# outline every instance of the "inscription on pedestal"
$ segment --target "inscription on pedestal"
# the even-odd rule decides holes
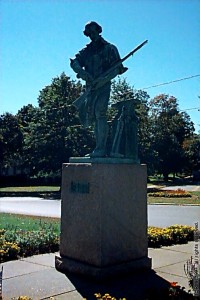
[[[146,166],[132,163],[122,164],[118,163],[114,164],[86,163],[71,163],[63,165],[62,184],[61,221],[60,252],[60,257],[56,257],[56,266],[57,270],[66,273],[70,272],[94,277],[96,279],[111,277],[118,274],[151,268],[151,261],[148,257],[147,218],[147,187],[146,179],[147,177]]]
[[[80,193],[85,194],[89,193],[90,189],[90,184],[88,183],[83,182],[79,182],[71,181],[70,190],[71,193]]]

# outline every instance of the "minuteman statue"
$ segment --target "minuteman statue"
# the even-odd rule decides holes
[[[111,80],[117,76],[124,73],[127,69],[121,64],[115,68],[105,76],[107,70],[109,70],[118,61],[120,61],[120,56],[116,47],[103,39],[101,35],[102,27],[93,21],[86,24],[83,34],[90,38],[91,42],[79,52],[75,56],[71,61],[70,65],[73,70],[77,73],[77,77],[83,79],[86,83],[86,89],[90,90],[84,103],[79,109],[79,113],[81,121],[84,126],[89,126],[94,123],[95,125],[95,130],[96,147],[93,152],[88,156],[93,157],[102,157],[106,156],[106,145],[108,133],[107,115],[107,111],[111,88]]]

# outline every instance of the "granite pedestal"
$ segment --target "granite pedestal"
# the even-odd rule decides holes
[[[147,256],[147,197],[146,166],[129,162],[130,163],[112,163],[112,161],[104,161],[104,163],[69,163],[63,164],[62,183],[61,227],[60,246],[60,256],[56,256],[56,269],[61,272],[65,273],[70,272],[92,276],[99,279],[132,271],[151,268],[151,261]]]

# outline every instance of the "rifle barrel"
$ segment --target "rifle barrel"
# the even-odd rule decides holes
[[[147,40],[146,40],[138,46],[129,53],[123,58],[122,57],[121,62],[125,61],[126,59],[132,55],[142,47],[149,41]]]
[[[110,73],[113,70],[117,67],[121,65],[122,62],[126,60],[126,59],[132,55],[142,47],[149,41],[147,40],[146,40],[138,46],[129,53],[123,58],[114,63],[114,65],[110,67],[110,69],[104,72],[101,76],[103,77]],[[91,88],[88,88],[82,95],[73,102],[73,104],[76,108],[80,109],[81,106],[84,102],[87,96],[90,92]],[[96,83],[97,84],[99,80],[99,78],[96,78],[93,82],[92,86],[93,85],[94,87]]]

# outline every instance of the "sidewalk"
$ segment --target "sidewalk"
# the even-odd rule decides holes
[[[3,263],[3,284],[2,288],[3,294],[3,300],[7,300],[19,296],[25,295],[37,300],[40,299],[48,299],[52,296],[54,300],[77,300],[87,298],[87,300],[94,299],[94,293],[108,293],[114,297],[125,297],[129,300],[139,300],[144,298],[144,290],[150,288],[155,287],[160,288],[167,285],[170,282],[178,282],[179,286],[183,286],[188,290],[188,280],[184,272],[184,265],[194,252],[194,242],[189,242],[188,244],[165,247],[158,249],[149,248],[149,255],[152,259],[152,271],[124,276],[121,278],[116,278],[105,282],[99,283],[87,278],[71,274],[67,276],[58,272],[54,267],[55,259],[55,254],[50,254],[38,255],[26,258],[20,260]]]

